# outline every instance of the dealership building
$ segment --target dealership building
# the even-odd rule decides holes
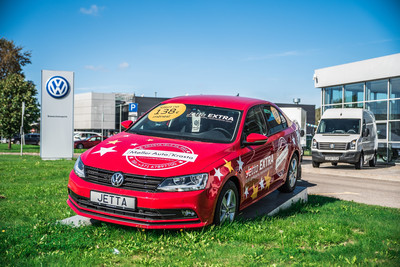
[[[390,162],[400,162],[400,53],[346,64],[344,64],[315,70],[314,77],[315,87],[321,89],[321,109],[322,113],[326,110],[332,108],[363,108],[372,111],[375,116],[377,125],[379,146],[378,151],[378,159]]]

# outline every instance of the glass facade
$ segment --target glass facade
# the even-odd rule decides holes
[[[379,145],[378,150],[378,160],[388,162],[400,162],[400,77],[395,77],[388,79],[376,80],[350,84],[345,84],[332,87],[322,88],[322,111],[332,108],[363,108],[373,112],[377,121],[378,141]]]

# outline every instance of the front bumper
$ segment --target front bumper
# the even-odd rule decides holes
[[[354,164],[358,162],[361,154],[359,151],[339,152],[337,150],[333,151],[326,151],[322,152],[313,150],[312,153],[312,161],[320,163],[327,162],[338,162]]]
[[[70,207],[79,215],[102,221],[141,228],[152,229],[167,229],[198,228],[203,227],[208,224],[212,223],[214,199],[204,190],[185,192],[158,192],[156,193],[130,190],[90,183],[76,176],[72,170],[70,177],[68,188],[69,194],[67,202]],[[105,206],[98,203],[90,201],[90,192],[92,190],[111,194],[122,195],[136,198],[136,209],[124,209],[116,207]]]

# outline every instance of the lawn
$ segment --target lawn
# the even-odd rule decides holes
[[[353,265],[369,265],[398,266],[400,261],[400,210],[366,205],[318,196],[309,196],[309,202],[305,204],[297,204],[291,209],[273,217],[263,217],[250,221],[238,221],[218,227],[207,227],[201,230],[158,231],[137,229],[104,223],[78,228],[57,224],[57,221],[76,214],[66,205],[68,174],[73,167],[74,161],[43,161],[37,156],[0,155],[0,264],[8,266],[63,265],[71,266],[102,265],[111,266],[118,265],[127,266],[138,265],[185,266],[222,266],[311,265],[317,266],[332,265],[342,266]]]
[[[5,144],[1,143],[0,146],[0,153],[20,153],[21,149],[21,145],[14,144],[13,143],[10,151],[8,148],[8,144]],[[24,145],[23,148],[23,153],[40,153],[40,146],[36,145]],[[85,149],[74,149],[74,153],[82,153],[87,150]]]

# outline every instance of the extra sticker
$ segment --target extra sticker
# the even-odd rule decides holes
[[[166,104],[158,107],[151,111],[148,116],[148,119],[155,122],[162,122],[171,120],[178,117],[183,114],[186,110],[186,106],[183,104]]]
[[[157,143],[155,144],[149,144],[138,146],[133,149],[129,149],[123,154],[126,158],[129,163],[135,167],[146,170],[165,170],[174,168],[179,167],[189,162],[195,162],[198,155],[193,153],[191,149],[185,146],[177,144],[165,143]]]
[[[287,142],[283,137],[281,137],[278,142],[278,154],[279,154],[276,160],[276,165],[275,167],[277,171],[278,176],[280,176],[283,174],[285,165],[286,159],[288,158],[289,150]]]
[[[278,112],[275,108],[271,106],[271,112],[272,112],[275,119],[278,124],[281,124],[281,120],[280,116]]]

